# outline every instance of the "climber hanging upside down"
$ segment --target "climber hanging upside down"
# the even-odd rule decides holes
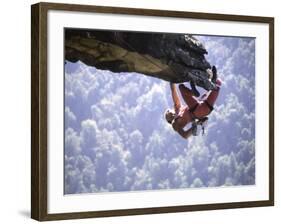
[[[179,97],[177,91],[176,84],[170,82],[171,93],[172,91],[172,97],[174,104],[174,109],[167,109],[165,113],[165,117],[168,123],[172,125],[173,129],[186,139],[192,135],[198,135],[198,125],[202,126],[203,133],[204,135],[204,129],[208,120],[208,115],[212,112],[214,104],[219,94],[220,87],[222,83],[220,79],[217,79],[216,69],[213,65],[211,77],[212,82],[216,84],[216,88],[205,93],[199,99],[195,96],[194,92],[183,84],[179,84],[179,89],[186,106],[182,105]],[[187,124],[191,123],[191,128],[184,130],[184,128]]]

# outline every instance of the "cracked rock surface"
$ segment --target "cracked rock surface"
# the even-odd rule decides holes
[[[208,78],[206,70],[212,67],[205,58],[206,50],[202,43],[191,35],[185,34],[129,32],[71,29],[65,29],[65,60],[72,62],[76,62],[79,60],[88,65],[104,70],[109,70],[113,72],[135,72],[154,77],[171,82],[178,83],[193,81],[197,85],[207,90],[214,89],[214,84]]]

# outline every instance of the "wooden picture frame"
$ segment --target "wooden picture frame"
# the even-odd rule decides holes
[[[32,42],[31,49],[31,127],[31,133],[32,137],[31,142],[31,187],[31,217],[39,221],[101,217],[134,215],[164,213],[222,209],[231,208],[240,208],[266,206],[274,206],[274,18],[268,17],[215,14],[177,11],[170,11],[130,8],[107,7],[99,6],[47,3],[38,3],[31,6],[31,26],[32,30],[31,35]],[[48,15],[49,11],[60,11],[85,13],[89,14],[94,13],[137,16],[155,17],[169,19],[176,19],[174,18],[216,21],[237,22],[244,23],[264,24],[268,26],[268,47],[269,65],[268,69],[269,97],[269,106],[267,109],[269,116],[267,121],[269,133],[266,133],[269,139],[268,152],[268,180],[267,184],[268,190],[268,198],[265,200],[258,200],[235,202],[219,203],[209,203],[173,206],[150,207],[93,211],[88,211],[49,213],[48,208],[49,203],[48,188],[48,165],[50,162],[48,152],[49,147],[48,136],[48,104],[49,106],[48,91],[48,62],[49,58],[47,54],[48,50],[48,28],[49,24]]]

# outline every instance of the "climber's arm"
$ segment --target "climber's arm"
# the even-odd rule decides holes
[[[182,129],[184,128],[179,127],[179,125],[175,122],[173,122],[172,125],[173,129],[182,137],[185,139],[189,138],[192,134],[193,127],[191,127],[187,130]]]
[[[182,129],[182,128],[178,130],[177,131],[181,137],[182,136],[184,139],[188,139],[192,134],[192,127],[187,130]]]
[[[195,135],[196,137],[197,133],[197,125],[200,124],[201,121],[197,120],[199,121],[194,121],[196,122],[192,124],[192,125],[188,130],[184,130],[183,128],[178,125],[178,123],[174,122],[172,124],[173,129],[182,137],[185,139],[189,138],[190,136]]]
[[[180,99],[177,92],[176,85],[177,84],[171,83],[170,84],[171,91],[172,95],[172,98],[174,103],[174,107],[176,112],[180,109],[181,105]]]

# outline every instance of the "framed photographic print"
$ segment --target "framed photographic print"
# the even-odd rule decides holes
[[[31,217],[39,221],[65,219],[131,215],[264,206],[272,206],[274,202],[274,18],[264,17],[126,8],[47,3],[32,4],[32,67],[32,150],[32,200]]]

